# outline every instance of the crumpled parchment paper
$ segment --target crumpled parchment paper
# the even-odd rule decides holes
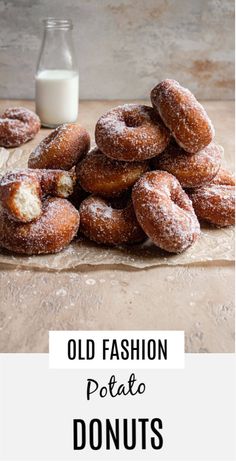
[[[123,265],[138,268],[144,268],[162,265],[186,265],[212,261],[234,261],[234,227],[219,229],[204,226],[201,236],[195,244],[182,254],[178,255],[171,255],[157,248],[149,240],[141,245],[137,245],[113,248],[97,245],[82,238],[75,239],[70,246],[63,251],[55,255],[33,256],[19,256],[13,255],[6,251],[0,249],[0,263],[17,267],[32,268],[37,268],[43,270],[58,270],[74,269],[80,266],[85,265],[97,266],[102,265]],[[29,153],[18,148],[11,152],[3,148],[0,148],[0,176],[7,170],[26,167]]]

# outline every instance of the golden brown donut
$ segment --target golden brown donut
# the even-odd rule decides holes
[[[216,175],[220,168],[223,149],[222,147],[213,142],[196,154],[190,154],[185,151],[173,140],[161,155],[153,159],[153,166],[157,169],[166,171],[174,175],[180,183],[182,187],[198,187],[206,184],[212,181],[212,180]]]
[[[164,171],[153,171],[145,174],[139,179],[133,188],[132,197],[135,211],[138,222],[150,239],[159,247],[169,252],[176,253],[182,252],[195,242],[200,233],[200,227],[192,206],[191,202],[175,177]]]
[[[205,110],[188,89],[182,87],[176,80],[166,79],[153,88],[151,92],[151,101],[153,106],[158,112],[164,123],[170,130],[177,143],[186,151],[190,153],[196,153],[203,149],[211,142],[215,134],[213,126]]]
[[[90,137],[86,129],[77,124],[63,124],[51,132],[47,137],[43,139],[33,152],[30,155],[28,163],[29,168],[36,168],[69,170],[78,163],[78,162],[88,151],[90,147]]]
[[[193,207],[197,216],[201,220],[206,221],[216,226],[220,227],[224,227],[232,225],[235,223],[235,187],[230,185],[216,184],[210,184],[200,188],[193,189],[188,191],[189,196],[192,201]]]
[[[69,171],[57,170],[48,170],[45,169],[41,170],[32,170],[37,172],[38,177],[40,181],[42,192],[45,195],[50,195],[55,197],[66,198],[70,197],[74,190],[76,182],[76,175],[73,170]]]
[[[106,157],[98,148],[94,148],[77,166],[76,170],[77,172],[77,177],[83,189],[91,193],[109,197],[118,194],[131,187],[141,175],[147,171],[149,166],[148,162],[120,162]]]
[[[144,161],[157,155],[163,151],[169,142],[170,136],[169,131],[164,125],[160,118],[151,107],[135,104],[126,104],[114,108],[102,116],[101,116],[96,125],[95,132],[95,136],[96,142],[100,150],[109,157],[116,160],[133,162],[134,161]]]
[[[13,107],[5,110],[3,114],[0,117],[0,146],[9,148],[13,147],[17,147],[21,145],[34,138],[40,129],[40,125],[41,125],[39,117],[35,113],[30,110],[23,107]]]
[[[211,184],[220,185],[231,186],[235,186],[235,178],[232,172],[227,169],[223,168],[220,168],[217,174],[211,182]]]
[[[124,208],[120,209],[116,209],[105,199],[95,196],[90,196],[81,203],[79,211],[80,213],[81,223],[80,230],[87,238],[100,244],[116,245],[123,244],[135,243],[143,241],[145,239],[145,235],[137,221],[132,204],[131,202]]]
[[[12,219],[22,222],[30,222],[38,218],[42,213],[42,195],[50,195],[65,198],[72,194],[75,182],[75,177],[74,173],[60,170],[33,170],[27,169],[25,170],[17,170],[6,173],[0,180],[0,204],[6,211]]]
[[[14,221],[9,217],[4,209],[0,209],[0,247],[1,247],[16,253],[30,255],[56,253],[67,247],[77,233],[79,226],[79,213],[68,200],[59,198],[47,198],[43,204],[43,212],[41,217],[36,221],[29,223],[21,223]]]

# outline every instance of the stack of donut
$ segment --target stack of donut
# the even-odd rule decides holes
[[[182,87],[175,80],[165,80],[156,86],[151,93],[152,107],[134,104],[127,104],[112,109],[98,120],[95,130],[96,146],[76,167],[78,181],[81,187],[91,195],[83,200],[79,208],[81,221],[80,229],[89,239],[98,243],[111,244],[134,243],[149,238],[159,247],[169,252],[180,253],[193,244],[200,234],[199,221],[206,221],[216,226],[228,226],[234,224],[234,179],[231,173],[221,168],[222,147],[213,141],[214,129],[204,109],[189,90]]]
[[[90,138],[88,132],[78,124],[65,124],[50,133],[30,155],[29,163],[30,167],[24,170],[19,170],[8,172],[0,179],[0,246],[13,252],[27,255],[56,253],[68,246],[78,232],[80,221],[80,216],[78,211],[68,199],[74,192],[76,185],[76,176],[73,167],[88,151],[90,147]],[[13,143],[17,145],[17,138]]]
[[[181,253],[193,244],[200,234],[200,222],[205,221],[218,227],[228,226],[234,224],[234,176],[228,171],[221,168],[222,148],[214,140],[214,129],[204,109],[189,90],[182,87],[175,80],[164,80],[151,91],[152,107],[135,104],[126,104],[115,108],[100,117],[95,128],[96,146],[89,152],[90,141],[88,133],[81,126],[73,124],[63,125],[50,133],[29,156],[28,171],[8,173],[0,182],[0,200],[2,204],[0,218],[0,245],[15,252],[34,254],[60,251],[72,240],[78,230],[89,239],[100,244],[114,245],[141,243],[148,238],[158,247],[171,253]]]

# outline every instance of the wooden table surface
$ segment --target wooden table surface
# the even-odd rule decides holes
[[[60,272],[48,272],[0,266],[0,352],[48,352],[48,330],[67,329],[73,330],[138,329],[174,329],[186,331],[186,352],[234,352],[234,266],[231,262],[219,263],[210,262],[202,264],[179,266],[162,266],[141,270],[118,267],[92,267]],[[234,140],[234,104],[229,101],[209,101],[204,104],[215,126],[217,141],[224,146],[226,163],[233,168]],[[82,101],[80,105],[79,122],[88,129],[93,137],[95,123],[99,116],[107,110],[124,101]],[[29,101],[13,101],[5,100],[0,102],[0,113],[7,107],[19,105],[34,109],[34,103]],[[35,139],[24,146],[29,152],[50,130],[42,129]]]

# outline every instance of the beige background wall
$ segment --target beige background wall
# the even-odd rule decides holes
[[[0,98],[34,98],[34,73],[41,40],[41,27],[40,20],[48,16],[71,17],[74,22],[74,38],[79,58],[81,81],[81,98],[85,99],[96,98],[124,98],[131,99],[147,97],[152,86],[158,81],[167,77],[175,78],[192,89],[199,98],[214,99],[233,99],[234,19],[234,0],[44,0],[0,0]]]

